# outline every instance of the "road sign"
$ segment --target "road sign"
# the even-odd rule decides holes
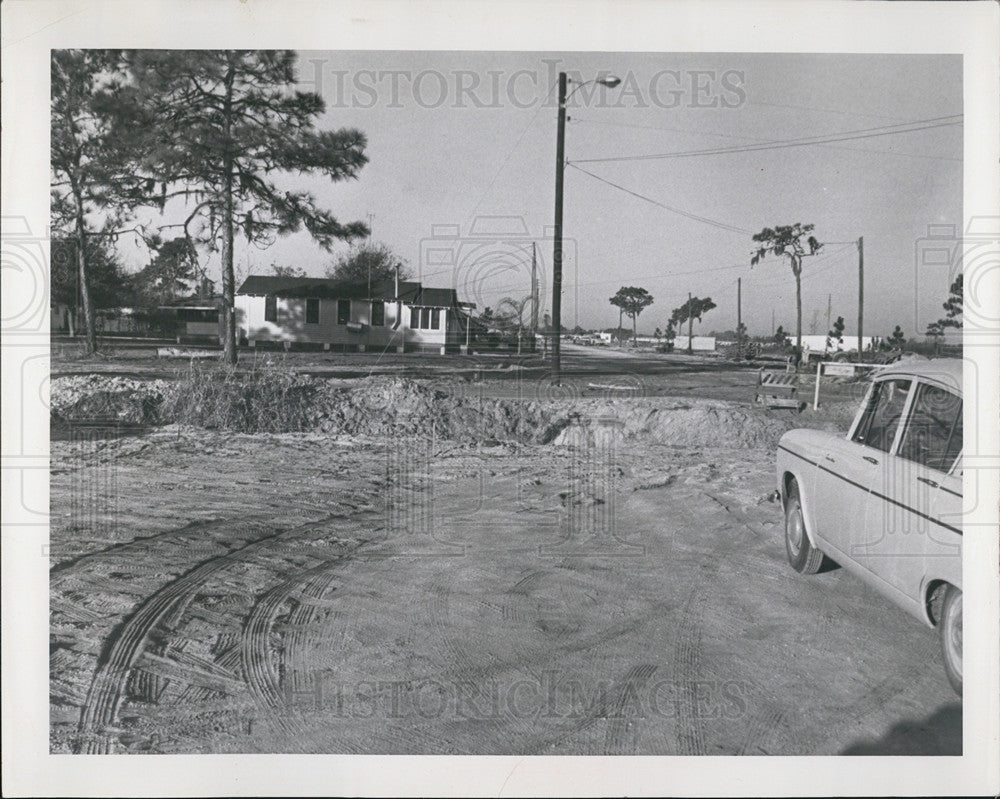
[[[823,372],[828,376],[849,377],[854,375],[854,364],[847,363],[834,362],[823,364]]]

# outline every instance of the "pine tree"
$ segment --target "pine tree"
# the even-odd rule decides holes
[[[633,325],[633,345],[637,345],[637,330],[636,325],[638,315],[655,300],[646,289],[638,287],[626,287],[622,286],[618,291],[609,301],[632,319]]]
[[[816,254],[823,246],[811,233],[814,228],[812,224],[795,223],[789,226],[777,226],[773,229],[765,227],[760,233],[753,235],[753,241],[759,245],[751,259],[751,266],[756,265],[769,254],[788,258],[795,281],[796,291],[796,358],[802,358],[802,312],[801,287],[802,261],[804,257]]]
[[[272,177],[291,174],[319,174],[336,181],[354,178],[367,161],[365,135],[356,129],[318,130],[315,124],[326,108],[319,94],[296,91],[295,54],[291,51],[134,51],[127,54],[146,116],[143,127],[150,142],[145,174],[161,187],[163,202],[180,195],[193,204],[181,226],[186,236],[221,254],[225,362],[236,363],[234,245],[237,234],[261,248],[270,245],[276,237],[304,229],[326,250],[339,240],[351,240],[368,234],[363,222],[340,223],[330,212],[319,207],[311,193],[282,188]]]
[[[93,259],[106,254],[107,244],[115,239],[132,208],[144,201],[143,185],[136,180],[136,162],[141,153],[134,129],[123,123],[133,108],[121,91],[121,56],[115,51],[87,50],[53,50],[51,58],[50,150],[51,178],[51,224],[54,238],[61,239],[75,260],[76,282],[85,323],[85,347],[88,355],[96,354],[95,304],[91,284],[94,277]]]

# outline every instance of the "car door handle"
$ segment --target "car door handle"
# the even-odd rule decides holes
[[[939,483],[929,478],[925,477],[917,477],[917,480],[930,486],[933,488],[939,488]]]
[[[863,456],[863,459],[873,464],[877,465],[879,462],[876,458],[869,456]]]
[[[825,460],[830,462],[835,464],[836,460],[828,454],[825,454],[824,457]]]

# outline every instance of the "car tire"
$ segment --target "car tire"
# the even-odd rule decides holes
[[[810,543],[807,532],[798,487],[796,481],[792,480],[789,487],[785,510],[785,542],[786,552],[790,565],[798,572],[804,574],[816,574],[823,565],[824,554]]]
[[[942,652],[946,674],[950,683],[957,694],[961,697],[963,680],[962,669],[962,591],[954,586],[949,586],[945,593],[941,608],[940,629]]]

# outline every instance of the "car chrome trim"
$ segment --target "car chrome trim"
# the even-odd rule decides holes
[[[901,502],[871,489],[845,477],[837,472],[792,450],[779,444],[778,448],[830,474],[847,483],[910,512],[957,534],[962,536],[962,530],[947,524],[931,516]]]

